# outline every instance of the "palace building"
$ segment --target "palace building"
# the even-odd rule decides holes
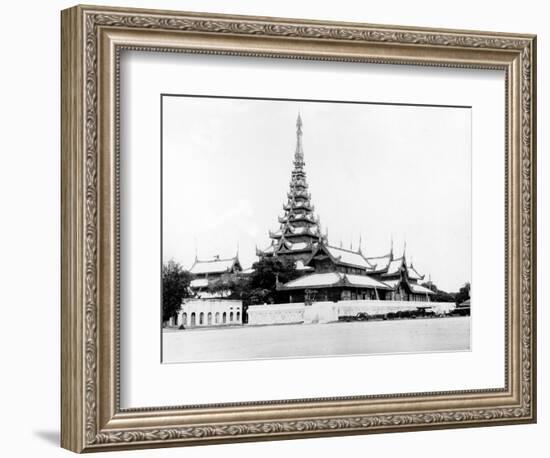
[[[205,260],[199,260],[196,255],[193,265],[189,270],[193,277],[189,286],[191,297],[184,299],[177,315],[176,324],[185,328],[239,325],[243,324],[243,305],[241,300],[232,300],[227,298],[232,292],[228,289],[219,289],[215,292],[209,291],[209,286],[218,281],[228,279],[235,275],[244,274],[237,253],[235,257],[223,259],[218,256]]]
[[[364,255],[360,248],[356,251],[336,247],[329,244],[327,233],[322,233],[319,219],[315,214],[306,178],[304,155],[302,139],[303,133],[303,123],[299,114],[296,124],[296,144],[289,190],[286,201],[283,206],[284,214],[278,218],[279,228],[268,233],[272,243],[264,249],[256,251],[259,257],[282,257],[294,261],[296,269],[303,274],[298,278],[284,284],[278,283],[277,288],[281,302],[298,302],[331,301],[364,299],[410,301],[429,301],[434,292],[418,283],[425,277],[418,273],[411,263],[407,263],[405,249],[401,257],[394,257],[393,245],[388,254],[380,257],[369,257]]]
[[[242,268],[237,254],[234,258],[221,259],[220,256],[216,256],[212,259],[204,260],[199,260],[196,256],[194,262],[189,271],[193,276],[193,279],[190,283],[190,288],[194,296],[204,298],[209,297],[208,287],[211,282],[221,279],[225,276],[242,272]]]

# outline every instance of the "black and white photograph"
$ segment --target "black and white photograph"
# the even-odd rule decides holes
[[[162,361],[166,363],[426,352],[468,351],[470,347],[471,229],[471,108],[466,106],[434,106],[337,101],[262,99],[162,94]]]

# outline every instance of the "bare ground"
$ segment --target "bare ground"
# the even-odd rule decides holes
[[[163,331],[163,362],[167,363],[304,357],[371,354],[406,353],[453,351],[470,351],[470,317],[443,318],[337,323],[306,325],[302,324],[270,326],[244,326],[220,328],[173,330]]]

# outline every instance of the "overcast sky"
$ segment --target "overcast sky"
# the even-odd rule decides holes
[[[356,249],[361,235],[363,252],[372,257],[389,252],[392,234],[394,241],[394,253],[400,255],[406,239],[407,257],[421,273],[429,274],[440,288],[455,292],[465,281],[471,281],[471,110],[466,108],[402,106],[295,101],[254,100],[163,96],[163,260],[174,259],[189,269],[198,250],[199,259],[218,254],[223,257],[235,256],[238,245],[241,263],[245,269],[255,261],[255,245],[264,248],[269,244],[268,229],[278,229],[277,216],[284,213],[282,207],[288,190],[296,139],[295,119],[300,111],[303,122],[303,141],[307,178],[316,214],[320,217],[323,230],[328,227],[330,244]]]

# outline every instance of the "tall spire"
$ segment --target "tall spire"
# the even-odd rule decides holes
[[[304,156],[302,142],[302,119],[300,113],[298,113],[296,124],[296,139],[295,162],[295,166],[304,166]]]
[[[287,196],[287,201],[283,204],[284,214],[278,218],[279,230],[268,232],[273,244],[262,253],[267,256],[285,256],[295,261],[299,259],[304,261],[310,258],[317,245],[322,241],[321,223],[314,213],[314,207],[311,202],[311,196],[308,190],[308,185],[306,177],[302,137],[303,136],[301,116],[299,112],[296,119],[296,145]]]

